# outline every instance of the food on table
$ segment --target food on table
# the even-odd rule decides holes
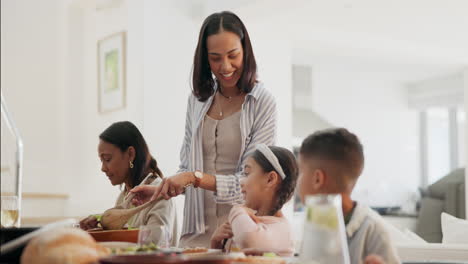
[[[286,264],[285,258],[284,260],[283,258],[276,256],[275,257],[269,256],[247,256],[243,258],[239,258],[235,259],[235,263],[247,263],[266,264]]]
[[[89,264],[97,262],[99,258],[110,254],[110,250],[96,243],[96,241],[85,231],[75,228],[61,228],[45,232],[39,235],[30,241],[24,250],[20,260],[22,264],[57,264],[61,263],[74,264]]]
[[[221,261],[218,263],[230,263],[234,264],[241,263],[278,264],[286,264],[286,260],[272,252],[268,252],[264,253],[260,256],[253,256],[247,255],[243,252],[235,252],[225,253],[219,252],[210,254],[208,249],[203,248],[191,248],[185,250],[190,250],[188,254],[186,253],[190,260],[194,263],[205,263],[202,261],[206,261],[210,263],[217,263],[216,260]],[[201,252],[191,253],[196,250],[200,250]],[[207,251],[202,252],[203,249]]]
[[[203,253],[204,253],[208,252],[208,248],[202,247],[196,247],[194,248],[185,248],[183,251],[184,254]]]
[[[92,215],[98,220],[96,221],[100,222],[102,217],[102,214],[96,214]]]
[[[263,252],[263,257],[278,257],[276,253],[272,252],[265,252],[264,254]]]
[[[153,243],[151,243],[147,245],[138,246],[138,245],[130,247],[122,248],[111,248],[112,255],[113,254],[118,254],[116,255],[125,254],[130,254],[147,253],[154,252],[159,250],[158,246]]]

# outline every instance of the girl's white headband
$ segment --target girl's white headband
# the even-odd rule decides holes
[[[277,157],[274,154],[269,147],[264,144],[258,144],[256,147],[257,150],[261,152],[274,168],[279,174],[283,180],[287,177],[286,176],[279,162]]]

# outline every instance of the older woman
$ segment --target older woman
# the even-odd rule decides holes
[[[131,207],[130,203],[126,204],[122,204],[129,190],[140,184],[150,186],[158,186],[163,181],[163,177],[162,173],[158,167],[156,161],[151,155],[144,138],[136,126],[133,123],[126,121],[115,123],[102,132],[99,137],[98,154],[102,164],[101,170],[105,173],[112,185],[123,185],[123,189],[116,202],[116,205],[122,205],[125,207]],[[174,201],[161,201],[141,211],[135,215],[129,220],[128,225],[134,227],[138,227],[142,225],[148,226],[152,230],[149,240],[157,244],[161,242],[167,245],[177,246],[179,238],[177,229],[176,210]],[[94,214],[80,221],[80,227],[85,230],[91,229],[97,227],[98,223],[98,219]]]

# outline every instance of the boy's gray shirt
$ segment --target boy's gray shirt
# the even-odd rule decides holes
[[[390,264],[401,263],[398,256],[396,249],[391,240],[389,233],[387,232],[383,218],[370,208],[357,203],[350,220],[346,226],[346,230],[351,264],[359,264],[364,263],[365,258],[369,255],[373,254],[378,255],[383,258],[386,264]]]

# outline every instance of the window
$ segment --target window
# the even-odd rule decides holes
[[[431,107],[421,113],[421,147],[422,185],[425,186],[432,184],[455,169],[465,165],[465,125],[466,115],[464,111],[460,108]]]
[[[428,183],[431,184],[439,179],[450,171],[450,155],[449,126],[450,128],[449,119],[449,110],[442,108],[431,108],[426,111],[427,123],[427,171]]]
[[[466,166],[466,140],[465,136],[466,128],[466,113],[460,108],[459,107],[457,114],[458,134],[458,161],[459,167],[462,167]]]

